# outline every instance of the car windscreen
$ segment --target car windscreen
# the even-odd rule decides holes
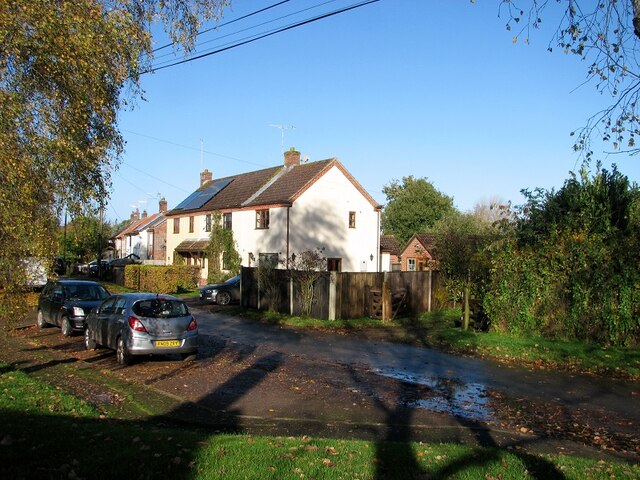
[[[70,300],[88,301],[93,300],[101,300],[109,297],[109,294],[105,288],[100,285],[88,285],[78,284],[76,285],[67,285],[64,287],[66,298]]]
[[[141,317],[150,318],[171,318],[189,315],[189,312],[187,306],[184,302],[177,300],[157,298],[138,301],[132,307],[133,313]]]

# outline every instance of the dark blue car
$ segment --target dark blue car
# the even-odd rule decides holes
[[[61,327],[63,335],[70,336],[76,331],[83,331],[86,317],[92,309],[97,307],[104,299],[110,296],[109,292],[99,283],[93,281],[75,280],[54,280],[46,284],[38,300],[37,315],[37,326],[43,328],[49,325],[55,325]]]
[[[227,305],[232,302],[239,302],[241,294],[241,276],[237,275],[220,284],[208,285],[200,289],[200,300],[207,303],[216,303],[219,305]]]

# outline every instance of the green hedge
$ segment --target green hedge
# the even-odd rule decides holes
[[[198,281],[200,277],[200,269],[198,266],[176,265],[163,266],[149,265],[126,265],[124,275],[124,286],[133,289],[140,291],[147,291],[157,293],[176,293],[183,291],[196,290],[198,287]]]

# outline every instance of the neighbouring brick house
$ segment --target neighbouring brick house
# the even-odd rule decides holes
[[[166,220],[167,202],[163,197],[159,202],[159,209],[158,213],[149,215],[144,210],[141,215],[138,209],[131,213],[130,221],[122,230],[114,235],[111,239],[114,245],[116,258],[122,258],[131,254],[137,255],[142,260],[154,260],[164,264],[166,253]]]
[[[436,239],[434,234],[428,233],[419,233],[413,235],[400,254],[402,271],[421,271],[432,270],[436,267],[436,262],[433,256],[433,251]]]
[[[167,214],[167,242],[166,261],[171,265],[179,256],[188,264],[200,265],[202,282],[206,281],[208,270],[206,253],[213,215],[220,213],[224,228],[232,229],[243,266],[256,266],[261,259],[278,260],[286,268],[286,260],[294,253],[320,248],[327,260],[329,270],[342,271],[380,271],[380,240],[379,231],[381,206],[370,196],[337,159],[300,163],[300,153],[292,149],[284,154],[284,164],[265,169],[217,179],[207,169],[201,173],[200,187]]]

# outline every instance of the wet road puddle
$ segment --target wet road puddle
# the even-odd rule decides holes
[[[490,422],[494,420],[494,413],[489,404],[489,396],[484,385],[476,383],[465,383],[455,379],[439,377],[433,377],[413,374],[393,369],[377,369],[372,371],[379,375],[398,380],[406,384],[427,387],[427,392],[419,395],[424,398],[414,398],[410,395],[400,400],[409,408],[419,408],[442,413],[474,421]]]

